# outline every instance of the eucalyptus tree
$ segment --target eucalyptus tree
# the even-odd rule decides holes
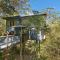
[[[20,14],[21,13],[21,11],[24,11],[28,9],[28,6],[29,4],[28,4],[28,0],[0,0],[0,12],[1,14],[0,15],[4,14],[4,15],[14,15],[14,14]],[[23,12],[23,13],[25,13]]]
[[[1,12],[5,15],[13,15],[14,12],[18,12],[14,9],[16,8],[12,5],[13,0],[12,2],[9,0],[1,0],[0,2],[0,6]],[[16,1],[16,3],[17,3],[17,2]]]

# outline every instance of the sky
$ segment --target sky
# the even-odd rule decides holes
[[[51,7],[49,8],[54,8],[55,10],[60,11],[60,0],[30,0],[30,2],[29,2],[32,9],[35,10],[41,11],[39,10],[45,9]]]

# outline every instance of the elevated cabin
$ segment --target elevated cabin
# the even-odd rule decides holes
[[[37,19],[41,17],[45,18],[44,19],[44,22],[47,22],[45,21],[47,14],[38,14],[40,15],[36,15],[24,16],[12,16],[6,17],[2,17],[6,22],[5,21],[6,27],[5,31],[6,29],[6,31],[9,30],[10,27],[15,26],[22,25],[26,26],[26,22],[28,27],[29,25],[30,27],[30,23],[27,22],[30,21],[35,20],[33,21],[37,24],[35,25],[40,24],[36,22]],[[15,29],[16,31],[16,33],[19,33],[17,31],[20,29]],[[43,25],[44,27],[44,23],[40,23]],[[38,19],[38,21],[39,21],[39,20]]]
[[[40,21],[38,19],[39,22],[37,22],[38,17],[40,20],[40,17],[43,17],[44,18],[44,22],[47,22],[45,21],[47,14],[38,14],[40,15],[36,15],[24,16],[16,16],[4,17],[2,18],[6,20],[6,31],[9,30],[10,27],[15,26],[24,25],[25,27],[27,23],[27,26],[30,26],[31,23],[28,23],[29,20],[31,22],[33,19],[35,24],[36,22],[36,27],[39,23]],[[17,31],[14,31],[18,34],[20,33],[18,31],[20,30],[16,28],[15,30]],[[42,22],[41,25],[42,23],[42,27],[46,24]],[[43,21],[43,20],[42,19],[42,21]]]
[[[6,19],[5,25],[6,23],[6,31],[9,27],[16,26],[21,25],[21,24],[25,25],[27,24],[23,22],[27,21],[30,20],[34,19],[32,20],[37,20],[37,18],[41,17],[39,16],[44,16],[42,17],[46,18],[46,14],[39,14],[41,15],[36,15],[24,16],[12,16],[6,17],[2,17],[5,21]],[[24,21],[24,20],[25,20],[26,21]],[[28,24],[29,26],[29,23]]]
[[[29,39],[29,35],[27,35],[27,27],[25,25],[27,23],[28,20],[37,20],[37,18],[39,18],[40,16],[43,16],[44,18],[46,18],[46,14],[41,14],[41,15],[23,16],[23,17],[20,17],[20,16],[12,16],[12,17],[2,17],[6,21],[5,24],[6,24],[6,31],[11,29],[14,30],[14,34],[16,35],[14,36],[14,42],[13,43],[16,42],[17,43],[21,41],[19,39],[21,39],[20,37],[21,37],[22,34],[22,42],[24,42]],[[30,36],[32,39],[33,40],[35,38],[33,33],[35,33],[35,32],[33,32],[33,29],[31,30],[32,32],[31,32],[32,35]],[[7,41],[7,39],[6,40],[4,39],[4,40],[2,40],[2,41]],[[40,33],[39,38],[40,38],[41,33]],[[34,38],[31,37],[33,35]],[[29,26],[29,23],[28,23],[28,26]],[[10,40],[11,40],[11,37],[10,37]],[[4,38],[7,37],[5,36]],[[21,34],[20,32],[22,32]],[[25,34],[24,32],[26,32]],[[2,43],[0,43],[1,45]],[[18,39],[17,36],[18,36]],[[0,40],[1,41],[1,39]],[[45,21],[44,21],[45,22]],[[37,23],[38,24],[38,23]],[[22,25],[21,24],[22,24]],[[12,28],[13,28],[13,29]],[[22,30],[21,30],[22,29]],[[29,30],[29,29],[28,30]],[[24,34],[23,33],[24,33]]]

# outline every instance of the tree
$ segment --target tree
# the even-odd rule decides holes
[[[41,44],[40,47],[41,45],[41,51],[40,49],[41,54],[39,55],[41,55],[41,59],[44,60],[60,60],[60,22],[59,21],[57,22],[56,20],[55,22],[49,25],[50,31],[49,29],[49,33],[46,34],[46,41]]]
[[[28,0],[0,0],[0,10],[2,14],[7,15],[12,15],[21,13],[22,10],[24,10],[24,11],[28,9],[26,7],[28,6],[26,2],[28,2]],[[26,6],[25,7],[25,8],[22,7]],[[23,3],[24,3],[24,4],[23,5]]]
[[[6,14],[13,15],[14,12],[17,12],[15,9],[13,2],[13,1],[7,0],[1,0],[0,3],[0,8],[3,14],[8,15]],[[17,1],[16,4],[14,5],[17,5]],[[14,2],[15,3],[16,0]]]
[[[35,16],[31,16],[24,18],[24,21],[23,19],[22,24],[27,26],[30,27],[28,26],[33,27],[35,27],[37,30],[38,31],[41,29],[39,28],[44,28],[45,24],[46,26],[46,21],[45,20],[46,16],[44,15],[40,16],[42,15],[33,15]]]

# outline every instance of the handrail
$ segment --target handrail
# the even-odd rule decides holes
[[[8,37],[6,36],[0,36],[1,37]],[[10,36],[15,36],[13,35],[7,35]]]
[[[15,44],[20,42],[20,38],[19,37],[17,38],[17,36],[9,35],[8,36],[0,36],[0,38],[3,38],[6,37],[5,39],[4,38],[2,42],[0,42],[0,49],[1,49],[1,46],[6,45],[7,48],[7,45],[9,45],[9,44]],[[5,40],[7,41],[5,42]],[[14,39],[14,38],[16,38]],[[2,39],[0,41],[2,40]],[[16,39],[16,40],[15,40]]]

